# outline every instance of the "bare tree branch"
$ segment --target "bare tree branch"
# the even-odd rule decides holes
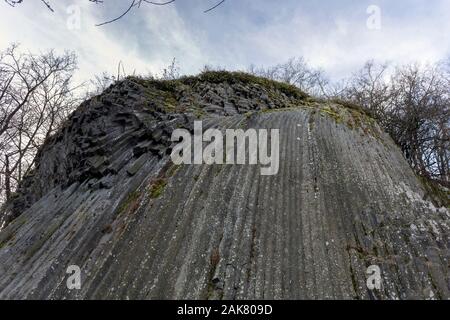
[[[125,11],[115,18],[95,25],[98,26],[103,26],[117,21],[121,19],[129,13],[135,8],[140,8],[142,3],[158,6],[163,6],[171,4],[175,2],[175,0],[170,0],[162,2],[158,2],[146,0],[131,0],[130,4]],[[3,0],[8,4],[13,7],[19,4],[23,4],[23,0]],[[212,11],[221,5],[225,2],[225,0],[221,0],[213,6],[203,11],[205,13]],[[54,12],[54,11],[50,4],[49,0],[40,0],[50,11]],[[102,4],[104,2],[101,0],[88,0],[91,2],[98,4]]]

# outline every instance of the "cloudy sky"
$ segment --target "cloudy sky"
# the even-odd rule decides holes
[[[202,12],[215,4],[219,0],[177,0],[172,4],[164,6],[144,5],[132,11],[120,21],[101,27],[94,26],[117,16],[127,8],[132,0],[104,0],[103,4],[97,5],[85,0],[49,0],[56,12],[50,12],[37,0],[25,0],[22,5],[12,8],[0,0],[0,48],[5,48],[12,42],[21,43],[22,48],[35,52],[54,48],[59,51],[68,50],[76,51],[79,59],[78,81],[88,79],[104,71],[114,72],[120,60],[128,73],[158,73],[175,57],[179,63],[182,73],[189,74],[197,73],[205,64],[232,69],[245,69],[251,64],[258,66],[268,66],[283,62],[292,57],[302,56],[313,66],[323,68],[330,77],[337,80],[356,70],[368,59],[403,63],[415,60],[425,63],[437,61],[450,56],[450,1],[446,0],[321,0],[227,0],[218,8],[208,13]]]

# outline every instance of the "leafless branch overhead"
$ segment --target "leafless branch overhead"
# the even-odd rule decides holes
[[[160,2],[145,0],[131,0],[129,5],[125,11],[115,18],[109,20],[98,24],[95,26],[101,26],[115,22],[121,19],[131,11],[136,8],[140,8],[141,4],[148,4],[158,6],[163,6],[171,4],[175,2],[175,0],[169,0]],[[224,0],[220,0],[214,5],[203,11],[205,14],[212,11],[221,5],[226,1]],[[17,5],[22,4],[24,0],[4,0],[7,4],[13,7]],[[51,6],[49,0],[40,0],[47,8],[53,12],[55,10]],[[101,4],[105,1],[101,0],[88,0],[91,2],[98,4]]]

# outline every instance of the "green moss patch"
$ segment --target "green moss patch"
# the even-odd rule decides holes
[[[167,183],[163,178],[159,178],[151,185],[149,193],[151,198],[159,198],[160,196],[163,192]]]
[[[418,177],[431,200],[438,208],[443,206],[450,209],[450,191],[442,186],[437,182],[433,180],[423,176],[418,175]]]
[[[336,123],[341,123],[342,121],[342,117],[338,110],[330,106],[326,106],[326,107],[320,109],[320,113],[323,115],[327,115],[335,120]]]
[[[138,190],[135,191],[130,193],[126,199],[120,206],[118,212],[120,214],[124,213],[125,211],[129,210],[132,212],[134,212],[137,207],[139,203],[139,198],[140,194]]]

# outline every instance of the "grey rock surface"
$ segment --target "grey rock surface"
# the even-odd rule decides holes
[[[390,138],[365,114],[339,105],[291,96],[275,88],[269,89],[259,84],[199,81],[182,83],[168,89],[145,84],[140,81],[126,80],[80,106],[67,123],[40,151],[37,169],[22,184],[15,198],[4,209],[2,221],[9,223],[0,233],[0,299],[238,299],[367,299],[450,298],[450,212],[429,201],[424,188]],[[261,176],[259,165],[173,165],[168,155],[171,147],[170,135],[174,128],[192,129],[194,119],[203,119],[204,128],[251,128],[280,129],[280,169],[276,176]],[[82,269],[81,290],[68,290],[66,269],[71,265],[77,265]],[[371,265],[379,265],[383,283],[380,290],[368,290],[366,269]]]

